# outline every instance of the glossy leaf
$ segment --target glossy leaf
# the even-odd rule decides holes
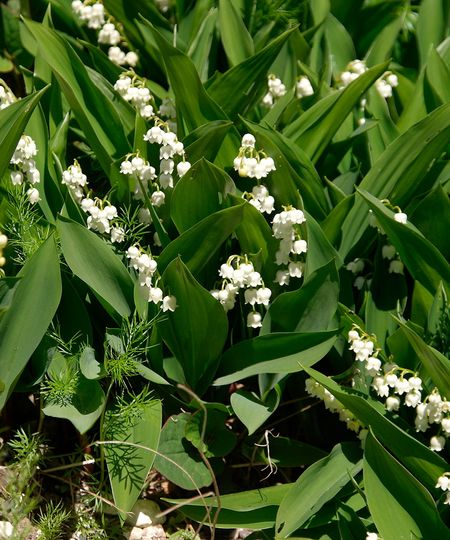
[[[343,443],[335,446],[329,455],[313,464],[304,472],[300,476],[282,500],[277,514],[276,527],[278,538],[286,538],[299,528],[328,501],[333,499],[339,492],[362,468],[361,452],[357,445],[350,443]]]
[[[448,291],[450,291],[450,266],[435,246],[430,242],[410,223],[398,223],[393,216],[393,212],[389,210],[373,196],[362,190],[357,190],[374,213],[377,219],[387,235],[390,241],[396,248],[402,260],[414,278],[422,283],[433,295],[442,280]]]
[[[105,416],[104,438],[108,441],[131,443],[133,445],[108,444],[104,445],[107,468],[115,504],[120,510],[120,517],[124,521],[127,512],[131,511],[141,492],[148,474],[153,464],[158,447],[161,432],[162,412],[161,401],[157,399],[149,400],[135,400],[133,402],[133,412],[125,414],[118,405],[108,409]]]
[[[391,455],[387,452],[370,431],[365,442],[364,461],[364,485],[368,506],[377,528],[384,540],[408,540],[412,537],[421,538],[426,538],[430,532],[438,538],[446,539],[450,538],[450,530],[445,526],[440,517],[431,495],[420,482]]]
[[[278,333],[268,334],[238,343],[226,351],[222,357],[219,377],[213,384],[218,385],[228,384],[261,373],[294,373],[302,370],[301,365],[308,366],[314,365],[326,355],[335,341],[335,332],[299,333]]]
[[[173,313],[168,311],[166,320],[160,323],[160,329],[162,337],[183,368],[185,379],[189,386],[196,388],[203,377],[211,379],[216,369],[219,356],[226,340],[228,329],[228,322],[224,309],[212,295],[197,282],[181,259],[177,258],[166,269],[163,275],[164,288],[176,297],[178,306]]]
[[[158,471],[175,484],[186,490],[195,490],[210,485],[212,481],[211,475],[205,464],[201,459],[197,449],[189,443],[185,436],[186,425],[190,417],[186,412],[175,416],[171,416],[162,428],[158,451],[154,466]]]
[[[8,106],[0,111],[0,146],[2,149],[0,156],[0,177],[1,179],[9,165],[10,160],[17,146],[17,144],[24,131],[28,121],[38,103],[49,87],[46,87],[41,90]]]
[[[26,263],[16,276],[21,279],[15,288],[13,301],[0,320],[0,384],[1,388],[0,397],[0,409],[2,409],[12,391],[19,376],[47,331],[59,305],[61,294],[61,279],[58,254],[54,237],[50,236]]]
[[[93,291],[103,299],[122,317],[130,315],[133,309],[133,282],[126,268],[110,246],[94,233],[81,225],[61,217],[57,221],[57,228],[60,235],[63,254],[72,272],[85,282]]]

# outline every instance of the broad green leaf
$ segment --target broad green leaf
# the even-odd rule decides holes
[[[66,98],[74,112],[76,118],[104,171],[109,177],[113,162],[129,152],[130,146],[126,138],[122,122],[117,112],[107,98],[92,82],[85,66],[69,44],[53,30],[33,21],[25,21],[27,26],[34,36],[39,46],[39,53],[51,67]]]
[[[218,154],[226,135],[230,130],[233,125],[231,122],[224,120],[218,120],[209,122],[190,132],[183,141],[185,148],[186,155],[190,162],[194,163],[203,158],[206,160],[213,162]]]
[[[233,182],[229,176],[221,169],[202,158],[202,159],[194,164],[191,168],[179,181],[176,185],[171,198],[170,205],[171,217],[177,228],[180,233],[184,232],[194,225],[210,215],[224,208],[224,202],[227,194],[236,190]]]
[[[228,0],[219,0],[219,25],[221,38],[224,48],[226,54],[230,64],[234,66],[242,62],[247,58],[254,54],[254,48],[252,39],[240,15],[232,1]]]
[[[244,204],[216,212],[206,217],[175,239],[163,250],[158,259],[158,268],[162,273],[170,262],[179,256],[193,274],[197,274],[242,221],[244,212],[243,205]]]
[[[355,201],[355,196],[352,194],[342,199],[333,209],[328,215],[326,219],[322,222],[321,227],[326,237],[334,247],[340,243],[342,235],[342,225],[347,215],[353,206]]]
[[[313,216],[305,212],[306,220],[308,246],[308,251],[306,255],[306,262],[304,274],[308,278],[314,271],[327,264],[331,261],[335,261],[336,268],[340,269],[342,265],[342,261],[339,255],[327,238],[321,226],[313,217]]]
[[[431,48],[428,55],[428,59],[425,71],[425,81],[431,89],[434,96],[434,100],[439,105],[447,103],[450,101],[450,73],[449,68],[444,61],[435,48]]]
[[[351,507],[343,503],[340,503],[337,513],[339,522],[339,531],[342,539],[349,540],[360,540],[366,536],[366,529],[361,518],[358,515]]]
[[[364,487],[369,509],[378,530],[385,540],[409,540],[413,538],[427,538],[431,535],[442,540],[450,538],[450,530],[445,526],[440,517],[432,497],[422,484],[390,454],[383,447],[370,431],[365,442],[364,461]]]
[[[191,44],[187,52],[188,55],[192,60],[198,72],[202,83],[208,79],[209,65],[211,54],[211,48],[215,33],[218,16],[218,10],[215,8],[211,8],[203,20],[197,34]]]
[[[133,309],[133,282],[126,268],[110,246],[93,232],[81,225],[61,217],[57,220],[57,229],[60,235],[63,254],[72,272],[85,282],[95,293],[104,300],[122,317],[130,315]]]
[[[9,165],[10,160],[17,146],[17,144],[25,129],[28,121],[39,101],[49,87],[46,87],[41,90],[8,106],[0,111],[0,146],[2,150],[0,154],[0,178],[2,178]]]
[[[372,43],[365,57],[366,64],[370,67],[385,61],[389,59],[398,36],[404,22],[404,14],[401,15],[382,28],[378,35]]]
[[[95,351],[92,347],[86,346],[81,353],[79,360],[80,371],[86,379],[98,379],[105,375],[105,371],[102,365],[96,360],[95,355]]]
[[[278,406],[280,399],[280,394],[274,388],[268,395],[264,401],[254,393],[243,390],[238,390],[231,395],[230,401],[234,412],[241,422],[246,426],[249,435],[253,434],[272,414]]]
[[[144,486],[145,481],[155,459],[161,432],[162,414],[162,405],[159,399],[147,399],[139,400],[130,398],[129,403],[125,405],[115,405],[108,409],[105,414],[104,439],[108,441],[131,443],[140,447],[124,444],[104,444],[105,455],[108,472],[115,504],[120,510],[121,520],[125,521],[126,513],[130,511],[139,497]],[[127,411],[122,410],[126,407]]]
[[[225,352],[222,357],[219,376],[214,382],[216,386],[229,384],[260,373],[294,373],[302,370],[301,364],[308,366],[313,365],[323,358],[332,347],[336,339],[335,332],[299,333],[276,333],[268,334],[237,343]]]
[[[448,196],[443,189],[441,185],[437,185],[429,194],[424,197],[414,209],[411,215],[411,220],[424,236],[426,238],[439,249],[443,256],[450,261],[450,243],[448,240],[448,232],[450,229],[450,202]]]
[[[0,409],[3,408],[19,376],[46,332],[55,314],[61,298],[61,279],[58,255],[55,240],[52,234],[25,264],[19,272],[17,276],[20,280],[15,289],[12,303],[0,320],[0,385],[2,389],[0,393]]]
[[[194,446],[202,451],[207,458],[216,457],[222,457],[230,453],[235,446],[237,441],[236,436],[225,424],[229,416],[228,412],[210,408],[206,410],[206,422],[204,421],[205,413],[203,410],[198,410],[195,414],[191,415],[186,425],[185,434],[186,439],[191,442]]]
[[[335,446],[329,455],[313,464],[304,472],[300,476],[282,500],[277,515],[276,522],[277,538],[286,538],[299,528],[327,502],[335,498],[339,492],[362,468],[361,451],[357,444],[343,443]]]
[[[330,12],[324,22],[324,34],[330,56],[332,56],[333,68],[334,76],[344,71],[348,63],[356,58],[356,55],[353,43],[351,37],[345,27]]]
[[[287,332],[317,332],[329,329],[330,324],[338,306],[339,286],[339,279],[334,260],[309,275],[300,289],[279,295],[271,305],[269,310],[273,330]]]
[[[213,80],[207,87],[207,92],[216,103],[219,103],[224,112],[231,118],[235,118],[238,114],[242,115],[255,104],[259,101],[266,89],[268,71],[278,54],[282,46],[296,29],[296,27],[285,32],[276,38],[260,51],[254,55],[235,66],[222,75]]]
[[[424,176],[433,160],[439,156],[447,146],[450,134],[450,103],[431,112],[427,117],[396,139],[382,154],[358,186],[380,199],[388,198],[395,204],[405,206],[417,192]],[[340,249],[341,256],[345,258],[350,250],[362,236],[368,224],[368,216],[367,207],[362,199],[356,199],[354,207],[350,211],[342,227],[342,243]]]
[[[410,223],[403,224],[395,221],[393,212],[387,209],[377,198],[362,190],[357,191],[371,208],[390,241],[396,248],[402,260],[413,277],[424,285],[434,295],[442,279],[446,289],[450,292],[450,266],[436,247],[432,244]]]
[[[431,46],[437,47],[445,37],[446,13],[446,0],[423,0],[420,5],[418,21],[417,22],[417,40],[421,65],[425,64]]]
[[[420,336],[405,324],[401,323],[401,329],[421,361],[426,371],[443,396],[450,396],[450,360],[437,350],[425,343]]]
[[[239,527],[259,530],[273,527],[278,506],[292,484],[285,484],[229,494],[221,495],[220,500],[221,510],[218,516],[217,527],[226,529]],[[181,511],[189,517],[199,522],[208,522],[206,508],[217,509],[217,499],[211,496],[193,501],[181,499],[165,499],[172,504],[182,504]],[[259,532],[259,538],[267,538]]]
[[[329,391],[364,424],[371,427],[375,435],[397,459],[403,463],[416,477],[420,481],[430,489],[434,487],[437,479],[447,468],[445,460],[425,446],[416,439],[401,429],[386,416],[386,411],[381,403],[358,391],[340,386],[335,382],[314,369],[305,367],[306,372]]]
[[[387,66],[386,62],[370,69],[359,77],[343,90],[338,92],[334,100],[329,96],[325,97],[327,108],[320,101],[300,117],[301,123],[292,134],[293,126],[289,129],[292,135],[285,134],[295,141],[306,153],[313,163],[317,162],[332,139],[345,120],[362,96],[383,73]]]
[[[181,260],[177,257],[166,269],[163,275],[164,288],[177,298],[177,307],[174,312],[167,312],[167,319],[160,323],[161,335],[167,345],[182,366],[187,384],[194,388],[198,387],[201,379],[206,377],[208,385],[217,367],[217,363],[226,339],[228,330],[228,321],[225,311],[218,301],[213,298],[211,294],[198,283]]]
[[[92,427],[102,414],[106,402],[106,398],[103,390],[97,381],[88,379],[81,375],[79,377],[76,393],[72,399],[72,403],[68,405],[59,405],[51,402],[46,404],[43,408],[43,413],[47,416],[69,420],[74,426],[80,434],[84,434]]]
[[[190,417],[189,413],[183,413],[174,416],[170,416],[166,423],[161,430],[161,435],[158,448],[158,454],[156,457],[154,465],[155,469],[175,484],[186,490],[197,490],[203,487],[208,486],[212,483],[211,474],[200,456],[197,449],[189,443],[185,436],[186,425]]]
[[[226,120],[227,118],[221,107],[208,95],[201,82],[193,62],[183,53],[178,49],[169,44],[167,40],[154,27],[149,24],[149,27],[160,50],[165,64],[170,84],[175,96],[178,109],[189,132],[207,122],[217,120]]]

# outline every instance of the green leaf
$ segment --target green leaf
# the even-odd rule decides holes
[[[144,400],[137,400],[130,397],[126,414],[123,409],[123,405],[117,404],[106,411],[105,418],[104,434],[105,440],[128,443],[141,446],[139,447],[126,444],[105,444],[105,454],[109,477],[115,504],[121,511],[120,518],[125,521],[126,513],[130,511],[139,497],[148,474],[154,462],[160,437],[162,417],[162,405],[160,399]]]
[[[420,5],[419,15],[417,23],[417,37],[419,53],[421,65],[425,64],[429,51],[431,46],[437,47],[445,37],[446,27],[446,0],[423,0]]]
[[[431,532],[433,537],[445,539],[450,538],[450,532],[442,521],[430,494],[419,481],[392,456],[388,453],[370,431],[365,442],[364,463],[364,486],[369,509],[378,530],[385,540],[408,540],[412,538],[428,538]]]
[[[341,241],[342,235],[342,225],[344,222],[346,217],[353,206],[355,201],[355,196],[352,194],[342,199],[333,209],[328,215],[326,219],[322,222],[321,227],[326,237],[333,246],[336,246]]]
[[[226,135],[234,124],[225,120],[218,120],[209,122],[190,132],[183,141],[185,148],[186,155],[190,162],[194,163],[203,158],[206,160],[213,162],[218,154]]]
[[[366,190],[379,199],[389,198],[393,203],[404,206],[411,200],[420,187],[423,178],[433,160],[439,156],[447,146],[450,134],[450,103],[431,112],[427,117],[404,133],[391,144],[387,148],[375,163],[359,185],[360,189]],[[357,199],[354,206],[350,211],[342,227],[342,243],[340,249],[341,256],[345,258],[350,250],[362,236],[368,224],[368,215],[367,208],[361,199]]]
[[[104,300],[122,317],[126,317],[132,313],[133,307],[133,282],[126,268],[107,243],[85,227],[65,218],[59,217],[57,223],[57,229],[60,235],[63,254],[72,272],[85,282],[96,294]]]
[[[0,146],[2,150],[0,154],[0,178],[2,178],[9,165],[10,160],[17,146],[17,144],[24,131],[32,113],[42,97],[49,87],[49,85],[41,90],[8,106],[0,111]]]
[[[187,423],[190,417],[188,412],[169,417],[162,430],[158,450],[158,454],[155,460],[154,468],[175,484],[186,490],[197,490],[202,487],[209,486],[212,482],[211,474],[199,455],[197,451],[188,441],[185,437],[185,432]]]
[[[230,118],[234,118],[239,114],[243,115],[249,109],[259,101],[266,88],[267,82],[267,72],[279,53],[280,49],[290,36],[297,28],[292,28],[279,36],[272,41],[258,53],[235,66],[222,75],[215,78],[207,88],[207,92],[216,103],[219,103],[223,110]]]
[[[24,265],[16,277],[21,278],[15,289],[12,304],[3,315],[0,320],[0,380],[2,388],[0,395],[0,409],[2,409],[14,388],[16,382],[31,356],[45,334],[55,314],[61,298],[61,279],[58,255],[55,240],[52,234],[45,242]]]
[[[211,214],[224,208],[224,201],[228,193],[235,191],[235,187],[233,181],[223,170],[202,158],[201,160],[194,164],[191,168],[179,181],[176,185],[172,195],[170,203],[171,217],[177,228],[181,234]]]
[[[79,360],[80,370],[86,379],[98,379],[104,376],[105,372],[103,366],[96,360],[95,355],[95,351],[92,347],[86,346],[83,350],[80,356]]]
[[[225,311],[218,301],[213,298],[211,294],[198,283],[181,260],[177,258],[166,269],[163,275],[164,288],[176,297],[178,306],[174,312],[168,312],[166,320],[160,323],[160,329],[162,337],[183,368],[185,378],[188,385],[193,388],[197,388],[202,378],[208,379],[207,386],[216,369],[219,356],[226,340],[228,329],[228,321]]]
[[[414,209],[411,215],[411,220],[424,236],[426,238],[438,248],[446,260],[450,260],[450,243],[448,240],[448,232],[450,229],[450,202],[448,197],[441,185],[437,185],[429,194],[424,197]],[[438,220],[435,216],[439,216]]]
[[[225,352],[222,357],[221,364],[220,377],[214,381],[214,385],[225,385],[261,373],[293,373],[303,370],[301,364],[308,366],[315,364],[324,357],[333,345],[336,339],[335,332],[299,333],[278,333],[268,334],[237,343]]]
[[[321,226],[312,216],[305,212],[306,220],[308,246],[308,251],[306,257],[306,262],[304,274],[308,278],[314,271],[327,264],[331,261],[335,261],[336,267],[338,270],[342,265],[342,261],[339,255],[327,238]]]
[[[339,286],[339,279],[334,260],[309,275],[300,289],[279,295],[271,305],[269,309],[273,330],[287,332],[317,332],[329,329],[330,324],[338,306]]]
[[[361,97],[384,72],[388,63],[383,63],[368,70],[349,85],[342,91],[338,92],[336,97],[326,96],[326,108],[321,100],[301,116],[297,125],[291,125],[285,135],[294,140],[306,153],[315,164],[336,133]]]
[[[90,380],[81,375],[78,382],[76,393],[70,405],[61,405],[49,403],[43,409],[44,414],[47,416],[69,420],[79,432],[81,434],[86,433],[95,423],[101,415],[106,403],[106,398],[103,390],[98,382],[94,380]]]
[[[339,521],[339,531],[342,539],[349,540],[359,540],[366,537],[366,529],[361,518],[358,515],[351,507],[343,503],[340,503],[337,513]]]
[[[255,393],[242,390],[238,390],[231,395],[230,401],[235,414],[248,430],[248,434],[251,435],[271,416],[278,406],[280,399],[280,394],[274,388],[268,395],[265,400],[261,400]]]
[[[424,366],[426,371],[443,396],[450,396],[450,360],[437,350],[424,342],[421,337],[404,323],[400,323],[401,329]]]
[[[292,484],[285,484],[231,494],[221,495],[220,500],[221,510],[217,518],[217,526],[221,528],[244,528],[260,530],[273,527],[278,506]],[[165,499],[168,503],[177,504],[182,503],[181,510],[185,515],[199,522],[208,523],[208,515],[205,508],[217,508],[217,501],[215,497],[206,497],[202,500],[188,501],[181,499]],[[265,538],[260,531],[258,538]]]
[[[226,54],[230,64],[234,66],[242,62],[247,58],[254,54],[254,47],[252,39],[240,15],[233,2],[229,0],[219,0],[219,25],[221,38],[224,48]]]
[[[404,263],[413,277],[425,286],[434,295],[442,279],[446,289],[450,292],[450,266],[438,250],[410,223],[403,224],[395,221],[393,212],[387,209],[377,198],[362,190],[357,191],[371,208],[390,241],[395,247]]]
[[[320,510],[325,503],[335,498],[339,492],[362,468],[361,451],[357,444],[343,443],[335,446],[329,455],[310,466],[298,479],[287,493],[281,502],[277,515],[276,522],[277,538],[287,538],[296,530],[305,524],[306,520]]]
[[[241,205],[219,211],[206,217],[187,230],[174,240],[163,250],[158,259],[158,268],[162,273],[170,262],[179,256],[194,275],[198,273],[242,221],[244,212],[243,208],[244,200]]]
[[[227,412],[211,409],[206,409],[206,422],[204,422],[205,412],[202,410],[198,411],[190,417],[186,425],[185,436],[194,446],[202,451],[207,458],[216,457],[222,457],[230,453],[236,444],[237,440],[235,434],[227,427],[225,423],[229,416]],[[204,429],[204,435],[202,439],[203,431]]]
[[[188,55],[192,60],[199,74],[201,81],[203,82],[208,79],[209,66],[211,55],[211,47],[215,34],[218,17],[218,10],[212,7],[202,21],[200,27],[187,52]]]
[[[50,65],[67,100],[73,111],[78,122],[102,167],[106,175],[110,175],[113,162],[129,152],[130,146],[126,138],[122,122],[117,112],[107,98],[92,82],[85,66],[69,44],[53,30],[38,23],[27,20],[25,23],[34,36],[39,46],[39,53],[46,62]]]
[[[155,40],[161,52],[166,68],[171,87],[174,93],[177,105],[183,120],[186,125],[188,132],[210,121],[219,120],[226,120],[227,118],[220,106],[211,98],[205,90],[201,82],[196,69],[193,63],[185,54],[168,43],[168,42],[150,23],[146,22],[151,30]]]
[[[436,480],[447,468],[446,461],[425,446],[416,439],[401,429],[386,416],[386,411],[381,403],[358,391],[340,386],[331,379],[311,368],[305,367],[306,372],[329,391],[364,424],[371,427],[376,437],[415,475],[417,479],[431,489],[435,486]]]

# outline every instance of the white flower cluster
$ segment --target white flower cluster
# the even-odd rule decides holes
[[[437,483],[435,487],[440,489],[445,492],[446,492],[446,497],[444,503],[450,505],[450,472],[446,472],[438,478]]]
[[[374,343],[367,334],[360,335],[355,326],[348,332],[348,341],[350,344],[349,349],[355,353],[355,358],[357,361],[364,362],[368,373],[373,377],[377,375],[381,367],[381,360],[377,356],[379,351],[374,351],[375,347]]]
[[[35,185],[40,183],[40,172],[36,167],[36,163],[34,159],[38,151],[34,140],[30,137],[26,135],[22,135],[10,162],[14,167],[10,174],[11,181],[13,185],[22,185],[25,178],[31,186],[26,192],[30,203],[35,204],[41,200],[39,192]]]
[[[0,234],[0,268],[1,268],[6,264],[6,260],[4,256],[3,255],[3,251],[7,245],[8,241],[8,237],[4,234]]]
[[[364,61],[356,59],[348,64],[346,70],[339,75],[338,81],[342,87],[345,87],[355,80],[361,75],[368,70],[368,69]],[[396,75],[389,71],[387,71],[375,82],[375,86],[379,94],[384,98],[388,98],[392,96],[392,88],[398,86],[398,79]]]
[[[123,162],[121,162],[120,169],[121,173],[130,177],[131,183],[131,188],[133,191],[133,195],[136,200],[140,200],[144,199],[144,194],[141,187],[142,183],[143,188],[148,191],[149,185],[156,188],[156,192],[159,192],[159,188],[157,184],[153,184],[153,182],[156,178],[156,171],[147,160],[143,159],[139,154],[129,154]],[[164,203],[164,193],[161,197],[157,196],[159,204],[155,204],[159,206]]]
[[[270,195],[268,189],[263,185],[258,185],[253,187],[251,193],[244,192],[243,197],[259,211],[263,213],[271,214],[274,210],[274,205],[275,201],[273,196]]]
[[[272,107],[275,101],[286,94],[286,87],[279,78],[272,74],[270,74],[268,78],[268,91],[265,95],[262,100],[262,104],[266,107]]]
[[[233,164],[236,171],[238,171],[240,176],[243,177],[255,178],[258,180],[267,176],[271,171],[276,170],[274,161],[271,157],[267,157],[262,151],[257,151],[255,147],[256,141],[255,137],[248,133],[242,137],[241,146],[238,155],[234,160]]]
[[[364,276],[360,275],[363,271],[365,266],[364,260],[360,259],[361,258],[357,258],[352,261],[346,264],[346,269],[352,273],[357,276],[352,284],[360,291],[364,286],[367,280]]]
[[[305,76],[302,76],[297,80],[296,85],[296,97],[299,99],[310,96],[314,94],[314,90],[309,79]]]
[[[240,290],[244,290],[244,298],[245,304],[252,306],[252,310],[247,317],[247,327],[257,328],[262,326],[262,317],[255,307],[257,305],[263,305],[267,307],[269,304],[272,292],[269,288],[265,287],[261,276],[259,272],[255,271],[253,264],[248,260],[247,256],[231,255],[227,262],[221,265],[219,272],[220,277],[223,278],[221,289],[212,290],[211,293],[223,306],[226,312],[234,308],[237,296]]]
[[[372,386],[379,397],[386,398],[385,406],[388,411],[398,411],[401,405],[401,400],[399,396],[404,396],[404,405],[415,409],[415,423],[416,431],[425,432],[434,424],[440,425],[440,429],[438,434],[430,438],[430,448],[434,451],[441,451],[446,444],[446,440],[450,435],[450,402],[443,398],[436,388],[422,400],[422,379],[410,370],[401,368],[395,364],[384,364],[382,373],[378,373],[373,380]]]
[[[3,86],[3,82],[1,80],[0,83],[0,110],[7,108],[10,105],[16,101],[16,99],[13,93],[5,86]]]
[[[109,45],[108,54],[109,59],[114,63],[118,65],[127,65],[135,67],[139,59],[137,54],[132,51],[126,52],[117,45],[125,41],[117,28],[110,19],[106,23],[106,15],[104,7],[102,3],[94,0],[73,0],[71,5],[73,11],[78,17],[83,22],[90,28],[98,31],[97,39],[99,44]]]
[[[382,258],[389,260],[389,270],[388,268],[389,273],[403,274],[404,269],[404,265],[400,259],[395,247],[389,244],[387,244],[382,247]]]
[[[156,144],[160,145],[160,169],[159,182],[162,188],[166,188],[173,187],[173,174],[175,167],[174,157],[179,156],[183,159],[177,163],[176,168],[177,173],[180,178],[186,174],[191,167],[190,162],[186,161],[186,156],[183,143],[178,140],[177,136],[174,132],[169,130],[166,124],[157,121],[153,127],[149,129],[144,136],[144,140],[152,144]],[[167,129],[162,129],[162,126]]]
[[[74,163],[67,168],[62,174],[62,184],[67,185],[74,198],[84,212],[88,214],[87,221],[87,227],[92,230],[100,233],[110,235],[111,242],[122,243],[125,238],[125,232],[123,228],[113,224],[113,222],[118,216],[117,208],[107,202],[97,198],[93,199],[87,196],[87,189],[88,183],[87,178],[76,159]]]
[[[302,277],[304,263],[297,257],[307,252],[308,246],[306,240],[301,238],[300,225],[306,221],[304,214],[301,210],[290,207],[285,207],[283,211],[275,215],[272,224],[273,236],[280,241],[278,250],[276,253],[276,264],[280,266],[287,266],[287,268],[277,271],[276,277],[275,281],[282,285],[288,285],[291,278],[298,278]]]
[[[146,119],[151,119],[154,115],[153,98],[149,90],[145,84],[145,80],[139,77],[135,74],[131,72],[125,72],[120,75],[118,80],[114,83],[114,89],[139,112],[142,117]]]
[[[93,199],[86,197],[81,202],[81,209],[88,214],[87,223],[88,228],[101,234],[110,234],[111,238],[111,242],[115,242],[120,243],[124,241],[125,237],[125,232],[122,227],[113,226],[112,223],[118,216],[117,208],[110,204],[97,198]]]
[[[379,537],[377,533],[373,532],[368,532],[366,536],[365,540],[379,540]]]
[[[305,388],[308,394],[312,396],[320,399],[324,402],[325,408],[334,413],[338,413],[340,420],[346,423],[347,428],[358,434],[361,440],[363,440],[367,434],[367,430],[363,429],[363,425],[359,421],[353,414],[352,412],[345,408],[343,404],[332,394],[319,383],[310,377],[305,380]]]
[[[156,305],[161,305],[162,312],[171,311],[175,311],[177,304],[175,296],[169,295],[164,295],[163,290],[158,285],[159,278],[157,272],[157,262],[148,254],[142,251],[140,247],[135,245],[128,248],[126,257],[130,260],[130,264],[138,273],[138,278],[140,286],[144,289],[148,299],[148,302],[152,302]]]
[[[88,183],[86,175],[82,171],[79,163],[75,160],[73,165],[70,165],[67,170],[63,171],[62,178],[62,184],[67,185],[67,186],[74,197],[77,203],[80,204],[85,196],[85,189]]]

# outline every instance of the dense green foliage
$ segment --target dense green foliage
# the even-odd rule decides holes
[[[0,494],[0,513],[20,535],[19,517],[31,517],[46,539],[64,537],[70,526],[78,539],[120,534],[94,524],[108,503],[116,508],[121,526],[140,496],[149,497],[149,472],[156,471],[173,485],[160,506],[178,505],[170,532],[186,523],[204,523],[211,530],[240,528],[255,531],[247,538],[350,539],[450,539],[450,443],[450,241],[450,10],[447,0],[167,0],[38,0],[31,2],[10,0],[0,4],[0,407],[6,444],[2,452],[14,475]],[[68,487],[82,492],[83,515],[71,508]],[[62,486],[48,492],[38,486],[50,481]]]

